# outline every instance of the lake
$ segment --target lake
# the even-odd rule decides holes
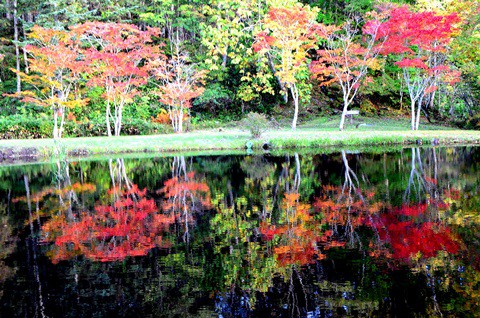
[[[305,153],[238,155],[182,156],[146,158],[119,158],[70,161],[59,159],[50,163],[0,166],[0,317],[7,317],[376,317],[403,317],[480,316],[480,147],[423,147],[393,150],[351,151],[319,150]]]

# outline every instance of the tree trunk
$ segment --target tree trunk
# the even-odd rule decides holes
[[[110,123],[110,103],[111,102],[107,101],[106,112],[106,118],[107,134],[110,138],[112,135]]]
[[[415,130],[415,100],[413,99],[411,99],[411,130]]]
[[[20,52],[18,42],[19,36],[18,31],[18,27],[17,6],[17,0],[14,0],[13,5],[13,13],[14,31],[15,51],[16,61],[17,81],[16,89],[17,93],[21,93],[21,80],[19,72],[20,72]]]
[[[183,132],[183,119],[184,113],[183,115],[183,110],[181,107],[180,112],[178,118],[178,132],[181,133]]]
[[[290,89],[292,94],[292,98],[294,102],[294,115],[292,123],[292,130],[296,130],[296,128],[298,117],[299,101],[298,90],[295,84],[292,84],[292,85]]]
[[[25,73],[29,74],[29,66],[27,52],[25,46],[25,44],[22,49],[23,49],[23,55],[25,67]],[[25,42],[27,41],[27,39],[25,30],[25,26],[26,25],[22,24],[23,37]],[[23,17],[24,21],[26,20],[25,14]]]
[[[274,64],[270,54],[268,53],[266,54],[267,58],[269,67],[271,71],[274,75],[282,92],[284,92],[283,97],[285,103],[289,102],[288,101],[288,90],[285,89],[285,85],[282,82],[279,76],[276,75],[276,72]]]
[[[115,136],[120,136],[121,130],[123,110],[123,106],[117,106],[115,110],[115,128],[114,126],[115,132]]]
[[[418,101],[417,110],[415,130],[418,130],[419,128],[420,117],[420,113],[422,108],[423,97],[421,97]]]
[[[12,18],[12,14],[10,12],[10,0],[6,0],[5,6],[6,8],[6,18],[7,20],[11,20]]]
[[[344,98],[344,105],[341,117],[340,125],[339,126],[339,130],[343,132],[345,120],[346,114],[346,113],[348,110],[348,106],[349,106],[347,101],[345,99],[347,98]]]
[[[58,113],[56,109],[54,108],[53,107],[54,124],[53,133],[53,137],[54,139],[58,139],[59,130],[58,125]]]

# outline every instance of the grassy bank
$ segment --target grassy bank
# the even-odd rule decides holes
[[[245,149],[247,143],[251,145],[253,149],[260,149],[267,143],[270,149],[276,150],[313,147],[327,147],[340,146],[344,147],[376,145],[431,144],[433,139],[437,139],[441,145],[456,144],[480,144],[480,131],[457,130],[445,127],[425,124],[420,131],[409,131],[408,126],[408,120],[395,120],[363,119],[365,124],[357,128],[350,126],[345,130],[341,132],[337,130],[337,121],[322,118],[301,125],[295,132],[287,128],[283,128],[266,132],[258,139],[252,139],[249,133],[238,129],[232,128],[199,131],[177,134],[146,136],[134,136],[79,138],[67,138],[57,141],[50,139],[24,140],[6,140],[0,141],[0,150],[4,158],[47,158],[57,153],[73,157],[90,155],[147,152],[182,152]]]

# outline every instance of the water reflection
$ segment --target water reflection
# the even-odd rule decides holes
[[[215,313],[224,317],[265,315],[270,316],[318,316],[427,315],[474,315],[479,309],[480,262],[478,250],[480,172],[475,164],[480,153],[478,148],[412,148],[398,153],[362,154],[343,151],[332,155],[314,155],[223,157],[177,157],[146,160],[113,159],[97,162],[70,162],[59,160],[48,166],[0,169],[0,174],[13,181],[0,186],[7,195],[0,208],[15,205],[15,216],[0,210],[0,220],[4,225],[0,233],[1,309],[12,316],[21,315],[74,316],[81,312],[98,315],[117,314],[128,316],[134,313],[157,316],[211,315]],[[55,307],[56,298],[62,299],[63,307]],[[26,293],[12,292],[21,289],[32,290]],[[18,302],[35,304],[18,307]],[[97,306],[86,305],[94,300]]]

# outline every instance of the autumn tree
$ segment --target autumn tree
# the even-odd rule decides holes
[[[290,7],[271,7],[262,22],[263,30],[257,34],[256,41],[253,46],[254,51],[263,54],[270,54],[272,58],[274,66],[275,74],[287,90],[289,90],[294,104],[294,115],[291,127],[295,131],[297,123],[301,88],[302,83],[308,76],[308,64],[307,51],[314,47],[313,28],[317,10],[306,5],[297,4]]]
[[[183,124],[186,113],[191,107],[191,100],[199,96],[203,93],[204,89],[201,85],[206,72],[197,70],[196,65],[192,64],[188,61],[188,54],[177,51],[177,53],[168,60],[162,59],[157,59],[151,62],[153,75],[160,83],[156,92],[159,97],[161,103],[167,106],[169,115],[174,131],[179,133],[183,132]]]
[[[85,60],[89,62],[90,69],[88,73],[89,77],[87,85],[91,87],[103,87],[106,106],[105,118],[108,136],[112,136],[111,120],[114,123],[114,136],[119,136],[121,131],[123,110],[126,105],[133,102],[133,98],[139,94],[138,87],[147,83],[148,77],[145,60],[160,56],[159,48],[152,45],[152,37],[158,33],[155,29],[140,30],[137,26],[121,23],[86,22],[86,23],[72,27],[72,29],[88,47],[84,52]]]
[[[269,0],[262,2],[251,0],[242,1],[230,0],[214,0],[201,7],[206,20],[201,24],[202,45],[206,48],[206,58],[203,65],[209,70],[209,78],[218,81],[227,80],[232,69],[240,74],[240,83],[235,96],[242,101],[242,112],[245,104],[259,98],[261,93],[274,94],[273,79],[275,79],[283,91],[283,84],[278,76],[274,76],[275,68],[271,54],[259,54],[252,49],[256,34],[261,30],[261,22],[271,6],[278,7],[289,7],[296,4],[296,0],[281,1],[277,0]],[[284,95],[286,103],[288,100],[286,95]]]
[[[327,86],[333,83],[337,83],[341,86],[343,101],[343,106],[339,129],[343,130],[346,116],[349,108],[357,94],[360,87],[365,81],[367,73],[369,69],[376,69],[378,66],[377,58],[380,46],[376,45],[381,16],[378,14],[370,13],[365,21],[358,16],[351,18],[339,26],[319,24],[316,29],[316,33],[320,41],[320,45],[324,47],[317,51],[318,59],[311,64],[310,70],[319,81],[321,86]],[[360,34],[360,24],[364,23],[362,34]]]
[[[28,60],[30,71],[28,74],[24,72],[17,72],[21,77],[25,83],[30,85],[32,89],[21,92],[11,96],[21,97],[24,102],[31,103],[51,109],[54,124],[53,131],[53,139],[61,138],[64,129],[66,109],[85,106],[87,102],[79,93],[81,74],[84,70],[85,63],[81,56],[79,49],[71,33],[62,30],[46,29],[35,25],[29,35],[29,39],[34,43],[27,45],[26,49],[30,57]]]
[[[377,37],[388,37],[382,48],[382,53],[397,55],[399,60],[395,63],[402,71],[403,77],[409,93],[411,104],[411,130],[418,130],[420,121],[420,114],[424,99],[427,95],[433,92],[438,88],[437,83],[444,81],[452,84],[459,79],[449,66],[445,56],[456,30],[455,24],[459,22],[458,14],[440,15],[432,11],[414,12],[405,6],[392,9],[389,14],[389,19],[381,25]]]

